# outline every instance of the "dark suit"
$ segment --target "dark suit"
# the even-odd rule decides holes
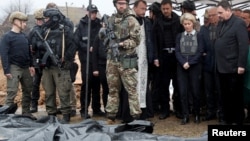
[[[217,33],[217,39],[215,42],[215,48],[216,64],[217,70],[219,74],[219,78],[221,89],[222,99],[224,111],[224,117],[226,122],[230,124],[233,123],[242,124],[244,117],[243,93],[243,75],[238,74],[238,67],[246,67],[248,51],[248,40],[247,29],[244,21],[240,19],[233,15],[229,19],[225,21],[218,24]]]

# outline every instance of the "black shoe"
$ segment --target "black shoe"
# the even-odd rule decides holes
[[[33,120],[37,120],[37,118],[30,113],[22,113],[22,115],[28,117]]]
[[[164,113],[160,115],[159,118],[161,120],[168,118],[170,115],[166,113]]]
[[[105,112],[104,112],[100,110],[101,111],[93,111],[93,115],[100,116],[105,116]]]
[[[195,116],[194,123],[195,123],[199,124],[200,122],[200,116]]]
[[[189,118],[187,117],[186,117],[182,119],[181,124],[182,125],[184,125],[188,123],[189,122]]]
[[[72,117],[76,116],[76,110],[71,110],[70,116]]]

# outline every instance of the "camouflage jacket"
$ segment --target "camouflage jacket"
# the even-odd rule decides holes
[[[136,47],[139,45],[140,41],[140,26],[131,9],[128,9],[125,13],[121,14],[115,13],[117,14],[113,14],[109,19],[109,22],[113,25],[114,29],[113,30],[116,36],[116,39],[119,41],[117,42],[122,41],[123,43],[125,45],[119,48],[120,54],[121,55],[128,55],[135,54],[136,52]],[[109,48],[108,53],[111,53],[111,51]]]

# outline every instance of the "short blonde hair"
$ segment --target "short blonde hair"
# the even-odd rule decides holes
[[[194,25],[196,23],[196,19],[195,16],[189,13],[184,13],[180,18],[180,23],[183,24],[184,20],[188,20],[192,22]]]

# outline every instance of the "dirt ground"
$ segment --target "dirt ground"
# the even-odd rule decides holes
[[[217,121],[215,120],[210,121],[202,122],[198,124],[193,123],[193,119],[191,116],[190,123],[185,125],[180,125],[180,119],[178,119],[173,115],[172,115],[168,118],[164,120],[160,120],[158,119],[158,115],[157,115],[153,118],[147,120],[150,120],[153,124],[154,122],[154,130],[153,134],[162,135],[168,135],[182,137],[188,138],[199,137],[203,135],[207,130],[209,124],[217,124]],[[0,105],[3,105],[4,103],[5,98],[6,94],[6,79],[3,73],[2,66],[0,62]],[[80,88],[80,84],[75,84],[75,88],[77,95],[77,114],[75,117],[71,118],[71,123],[76,123],[80,122],[85,119],[82,119],[79,113],[80,106],[79,99]],[[36,116],[46,115],[44,103],[44,92],[42,88],[41,89],[41,96],[39,102],[39,112],[34,114]],[[17,97],[15,98],[15,102],[17,102],[19,106],[20,107],[21,101],[20,96],[21,98],[21,91],[20,88]],[[105,117],[92,117],[93,119],[100,120],[105,120]],[[115,122],[119,123],[122,122],[118,120]],[[89,111],[91,112],[91,108]],[[18,113],[18,112],[19,111],[15,112]],[[20,112],[20,108],[19,109]]]

